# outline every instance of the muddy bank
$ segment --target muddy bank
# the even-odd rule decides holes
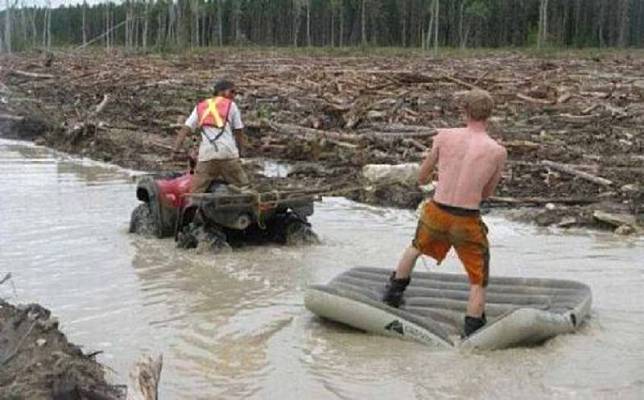
[[[0,299],[0,399],[27,399],[31,400],[44,399],[125,399],[125,387],[117,386],[108,383],[105,378],[105,370],[94,358],[97,353],[86,354],[77,346],[69,342],[58,328],[58,322],[45,307],[35,304],[23,305],[16,307]]]
[[[491,133],[509,149],[509,163],[498,192],[486,207],[531,207],[520,218],[545,225],[584,226],[615,229],[624,224],[607,223],[597,211],[635,219],[634,225],[643,221],[644,179],[644,59],[614,55],[601,58],[543,60],[510,52],[476,59],[451,59],[358,57],[349,58],[285,56],[277,53],[246,52],[223,57],[218,52],[188,56],[171,56],[107,54],[101,52],[45,57],[35,54],[2,58],[0,127],[4,134],[35,141],[61,150],[148,171],[173,170],[184,167],[170,161],[174,132],[198,99],[208,96],[212,80],[224,76],[234,77],[240,88],[239,98],[250,142],[245,154],[263,187],[291,188],[296,187],[318,188],[321,193],[339,194],[373,204],[413,208],[423,196],[413,183],[367,182],[361,174],[366,164],[395,164],[419,161],[438,128],[461,124],[462,115],[458,100],[463,91],[476,87],[490,91],[498,102]],[[287,178],[262,179],[259,160],[266,158],[287,162],[292,168]]]

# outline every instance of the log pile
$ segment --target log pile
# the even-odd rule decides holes
[[[544,60],[514,53],[501,53],[476,59],[463,58],[438,60],[419,57],[382,58],[378,57],[301,57],[249,51],[233,54],[216,52],[187,56],[165,56],[88,53],[56,56],[50,66],[45,66],[37,55],[4,57],[0,71],[0,87],[12,91],[0,108],[0,125],[22,126],[23,118],[45,120],[50,128],[42,141],[55,147],[141,169],[166,169],[174,133],[198,100],[208,96],[214,80],[225,76],[237,81],[239,98],[251,145],[245,156],[275,158],[296,164],[316,162],[320,167],[294,177],[325,185],[345,182],[354,184],[365,164],[395,164],[419,161],[438,129],[462,124],[462,109],[458,99],[471,88],[490,90],[497,104],[491,133],[508,147],[510,161],[495,204],[541,205],[546,199],[555,204],[611,203],[634,215],[642,213],[644,170],[644,59],[616,55],[599,58]]]

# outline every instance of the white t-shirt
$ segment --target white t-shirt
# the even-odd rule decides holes
[[[198,161],[235,159],[239,158],[239,152],[233,134],[233,130],[242,129],[244,126],[242,122],[240,112],[236,104],[232,102],[228,116],[228,120],[225,126],[224,132],[215,142],[216,148],[206,136],[207,134],[213,141],[219,134],[222,128],[218,128],[209,126],[203,127],[202,138],[199,150]],[[197,107],[195,107],[191,114],[185,122],[185,125],[195,132],[199,127],[199,119],[197,111]]]

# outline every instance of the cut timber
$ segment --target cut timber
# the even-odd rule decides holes
[[[419,150],[423,152],[428,150],[428,146],[427,146],[412,138],[405,138],[404,137],[403,142],[404,143]]]
[[[563,198],[537,197],[520,197],[522,198],[493,196],[485,200],[490,203],[495,203],[524,205],[533,204],[541,205],[550,203],[559,204],[575,205],[580,204],[589,204],[596,203],[598,200],[586,198],[577,198],[573,197]]]
[[[154,361],[150,355],[143,355],[135,365],[130,372],[127,394],[127,400],[158,400],[158,388],[163,360],[160,354]]]
[[[519,93],[515,96],[520,99],[528,102],[537,104],[546,105],[552,105],[553,101],[535,98]]]
[[[0,121],[5,121],[22,122],[24,119],[24,117],[10,114],[6,114],[0,113]]]
[[[371,183],[375,185],[384,185],[396,183],[399,183],[407,185],[417,185],[418,175],[420,167],[418,163],[407,163],[405,164],[390,165],[386,164],[368,164],[363,167],[362,172],[364,178]]]
[[[472,90],[482,90],[481,88],[473,84],[468,83],[453,76],[451,76],[447,75],[442,78],[451,82],[455,83],[468,88]]]
[[[570,174],[594,183],[605,186],[610,186],[614,183],[607,179],[603,178],[584,172],[577,170],[570,166],[552,161],[548,160],[544,160],[540,163],[545,166],[558,171]]]
[[[9,73],[15,76],[23,77],[33,79],[53,79],[56,77],[53,75],[49,74],[35,73],[18,70],[11,70]]]
[[[591,122],[597,117],[595,114],[587,115],[573,115],[568,113],[564,113],[554,117],[561,122],[567,123],[578,124],[586,124]]]
[[[626,226],[636,227],[637,225],[636,217],[632,215],[626,214],[615,214],[597,210],[593,212],[593,218],[606,223],[615,227]]]
[[[100,114],[105,108],[109,102],[110,100],[110,96],[109,94],[105,94],[102,100],[88,116],[88,120],[94,118]]]
[[[348,142],[359,142],[362,138],[361,136],[352,134],[346,134],[335,132],[303,127],[295,125],[271,122],[268,124],[273,130],[290,135],[297,136],[303,135],[309,138],[324,138]]]

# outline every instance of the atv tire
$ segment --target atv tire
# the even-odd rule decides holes
[[[196,248],[198,253],[204,253],[208,252],[216,254],[226,253],[232,250],[226,239],[226,235],[220,230],[214,227],[206,227],[201,224],[190,223],[183,228],[181,232],[177,235],[177,247],[187,249]]]
[[[133,211],[131,215],[129,230],[130,233],[134,233],[145,236],[155,236],[158,230],[158,226],[155,220],[148,204],[146,203],[140,203]]]
[[[319,244],[320,242],[319,238],[315,232],[311,229],[311,225],[309,223],[296,219],[291,219],[285,227],[285,241],[288,246],[310,245]]]

